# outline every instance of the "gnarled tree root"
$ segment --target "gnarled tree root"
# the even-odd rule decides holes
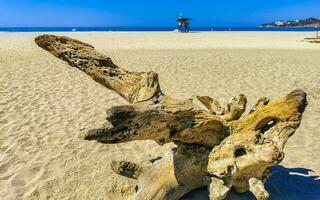
[[[169,199],[168,200],[178,199],[191,190],[203,186],[207,186],[212,200],[223,199],[232,186],[239,192],[251,191],[259,199],[267,199],[269,195],[263,185],[270,175],[270,168],[283,160],[284,156],[283,150],[286,142],[294,133],[299,126],[304,110],[307,105],[306,93],[301,90],[295,90],[279,100],[271,102],[266,98],[261,98],[245,117],[241,117],[245,110],[247,102],[245,95],[241,94],[233,98],[225,108],[221,107],[218,101],[206,96],[198,96],[198,98],[209,110],[202,110],[198,108],[190,101],[179,101],[167,96],[161,92],[157,74],[153,72],[130,72],[114,64],[110,58],[99,53],[90,45],[71,38],[51,35],[40,35],[34,41],[42,48],[86,73],[96,81],[116,92],[129,102],[129,105],[111,107],[107,112],[107,120],[111,123],[112,127],[92,130],[84,137],[88,140],[95,140],[105,143],[118,143],[136,140],[153,140],[160,144],[174,142],[177,147],[172,149],[172,159],[159,158],[147,161],[148,165],[141,163],[134,163],[127,161],[113,161],[111,167],[114,172],[120,175],[138,180],[138,187],[136,193],[131,198],[141,200]]]

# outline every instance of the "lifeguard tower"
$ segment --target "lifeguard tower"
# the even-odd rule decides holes
[[[177,25],[179,32],[189,32],[189,30],[190,18],[183,18],[181,13],[180,15],[177,19],[176,22],[177,20]]]

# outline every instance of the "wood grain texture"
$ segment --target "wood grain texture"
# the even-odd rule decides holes
[[[154,159],[147,158],[139,164],[123,160],[112,161],[111,168],[115,173],[130,178],[137,179],[138,185],[132,199],[146,200],[157,199],[178,199],[193,189],[203,186],[208,186],[210,199],[214,200],[223,199],[232,187],[239,192],[251,191],[259,199],[267,199],[269,195],[263,184],[270,176],[270,167],[281,162],[284,157],[283,148],[289,137],[293,135],[300,124],[304,110],[307,105],[306,93],[301,90],[295,90],[284,97],[280,99],[269,103],[269,99],[261,98],[247,116],[241,117],[245,111],[247,102],[245,95],[241,94],[233,98],[224,108],[213,98],[205,96],[198,96],[198,98],[209,110],[202,110],[196,107],[191,100],[181,101],[165,95],[161,92],[157,74],[153,72],[130,72],[114,64],[110,58],[99,53],[90,45],[71,38],[51,35],[40,35],[34,41],[42,48],[86,73],[96,81],[116,92],[129,102],[129,105],[115,106],[107,110],[107,119],[112,125],[107,128],[99,128],[88,132],[84,139],[107,143],[119,143],[137,140],[153,140],[160,144],[173,142],[177,145],[172,149],[173,155],[172,159],[165,159],[161,157]]]

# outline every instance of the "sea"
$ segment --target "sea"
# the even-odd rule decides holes
[[[95,32],[112,31],[172,31],[176,29],[176,27],[0,27],[0,32],[91,32],[91,31]],[[190,31],[194,32],[201,31],[299,31],[303,32],[308,31],[316,31],[320,29],[314,28],[277,28],[255,27],[190,27]]]

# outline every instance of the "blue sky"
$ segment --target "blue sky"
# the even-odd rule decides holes
[[[300,19],[310,17],[320,17],[320,0],[218,0],[164,0],[160,1],[150,0],[50,0],[0,0],[0,27],[35,27],[70,26],[74,27],[85,26],[131,26],[150,27],[154,26],[167,27],[174,26],[176,17],[180,13],[191,18],[191,25],[199,27],[204,26],[254,26],[279,19]]]

